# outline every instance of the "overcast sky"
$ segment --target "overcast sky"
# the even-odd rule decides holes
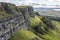
[[[60,0],[0,0],[0,2],[8,2],[13,3],[17,5],[24,4],[28,5],[30,3],[36,3],[49,5],[57,5],[55,4],[60,5]],[[40,5],[39,4],[39,6],[40,6]]]

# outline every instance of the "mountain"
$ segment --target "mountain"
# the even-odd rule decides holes
[[[16,32],[19,30],[27,30],[27,28],[29,24],[29,17],[34,17],[34,12],[33,7],[29,6],[17,6],[19,7],[15,6],[15,4],[8,3],[0,2],[0,40],[7,40],[11,38],[15,33]]]
[[[36,12],[34,11],[32,6],[17,6],[14,4],[2,2],[0,2],[0,40],[60,40],[60,17],[55,16],[51,16],[50,14],[50,16],[46,15],[47,16],[44,15],[40,15],[43,13],[39,14],[39,12]],[[55,11],[50,11],[47,13],[52,13],[50,12],[56,13],[54,12],[58,13]],[[43,10],[46,8],[41,9]],[[49,8],[48,10],[50,10]],[[45,11],[44,13],[46,13]],[[40,12],[41,12],[41,11],[40,10]],[[59,14],[59,11],[58,12]]]

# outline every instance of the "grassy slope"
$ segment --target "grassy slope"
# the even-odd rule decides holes
[[[44,36],[42,37],[46,39],[44,40],[59,40],[60,38],[60,32],[59,34],[58,30],[51,30],[50,28],[48,34],[41,35]],[[41,17],[39,18],[36,16],[34,20],[32,17],[31,21],[32,27],[37,25],[38,24],[40,23],[38,22],[42,22],[42,28],[44,31],[44,27],[46,27],[46,24],[43,23],[42,20],[38,20],[42,18]],[[53,24],[56,25],[56,28],[60,29],[60,22],[56,21],[53,21]]]
[[[43,37],[47,40],[60,40],[60,34],[57,29],[51,30],[50,28],[48,34],[44,34]],[[53,24],[57,27],[55,28],[59,28],[60,29],[59,27],[60,23],[60,22],[56,21],[56,23],[53,19]]]
[[[11,39],[12,40],[31,40],[35,38],[36,37],[38,37],[40,39],[39,37],[32,32],[28,30],[24,31],[22,30],[20,30],[16,33],[15,34]]]
[[[60,22],[53,20],[52,21],[54,25],[56,25],[57,28],[60,32]]]
[[[26,30],[26,31],[20,30],[17,33],[15,33],[15,35],[10,40],[31,40],[34,39],[36,36],[39,40],[43,40],[37,36],[35,33],[32,32],[32,31]],[[34,25],[33,27],[35,26],[35,24],[38,25],[39,24],[40,20],[38,19],[38,17],[35,17],[35,18],[31,18],[31,20],[32,20],[31,23],[33,23],[31,24],[32,27],[32,24]],[[32,21],[33,21],[33,22]],[[35,23],[34,22],[35,22]],[[33,24],[34,23],[34,24]],[[37,23],[37,24],[36,23]]]
[[[46,33],[43,35],[37,33],[38,35],[43,37],[44,39],[45,40],[60,40],[60,31],[59,33],[60,29],[60,22],[52,20],[52,23],[57,26],[55,27],[58,28],[53,30],[49,29],[49,33],[48,31],[46,35]],[[36,37],[40,38],[33,32],[28,30],[26,31],[19,30],[12,38],[11,40],[30,40]],[[42,17],[35,15],[35,18],[30,18],[30,27],[33,28],[37,25],[39,25],[40,21],[42,26],[42,27],[40,28],[45,31],[45,29],[43,28],[47,27],[45,23],[41,20],[42,18]],[[43,31],[41,32],[45,33]],[[43,38],[39,39],[42,40],[42,39]]]
[[[39,16],[35,16],[35,18],[30,18],[30,27],[33,27],[39,24],[41,21],[39,18]]]
[[[57,29],[51,30],[50,28],[48,34],[44,34],[43,37],[47,40],[60,40],[60,34]],[[60,24],[60,22],[56,21],[53,20],[53,24],[57,27],[55,28],[58,28]],[[59,29],[60,29],[60,28],[59,27]]]

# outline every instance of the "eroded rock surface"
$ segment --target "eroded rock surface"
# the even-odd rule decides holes
[[[30,8],[25,8],[21,9],[20,7],[20,9],[13,4],[7,3],[5,3],[1,2],[0,5],[0,13],[2,14],[3,11],[5,13],[3,14],[9,15],[2,18],[0,18],[0,40],[7,40],[12,36],[13,36],[15,32],[16,32],[20,29],[23,30],[27,30],[27,28],[29,24],[29,16],[33,17],[34,16],[33,13],[34,15],[33,11],[34,12],[32,7]],[[11,15],[13,16],[8,16]]]

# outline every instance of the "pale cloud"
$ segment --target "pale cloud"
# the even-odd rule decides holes
[[[34,3],[45,4],[56,4],[60,3],[60,0],[0,0],[0,2],[8,2],[17,4],[18,3],[22,3],[23,2],[27,4],[30,3]]]
[[[13,3],[17,5],[21,5],[21,4],[30,5],[29,3],[38,3],[38,4],[46,4],[47,6],[46,7],[51,7],[50,5],[60,5],[60,0],[0,0],[0,2],[9,2],[9,3]],[[41,5],[37,6],[36,5],[34,7],[41,7]],[[52,6],[52,7],[55,7],[55,6]],[[45,6],[44,7],[45,7]]]

